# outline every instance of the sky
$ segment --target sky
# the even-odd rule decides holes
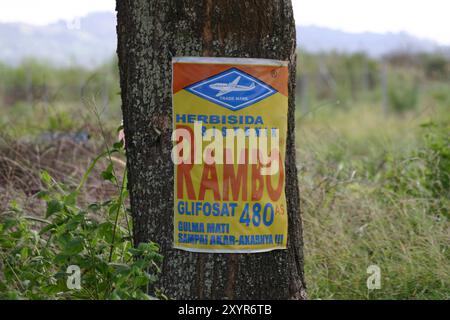
[[[405,31],[419,37],[431,39],[443,44],[450,45],[450,0],[293,0],[296,23],[302,25],[313,25],[333,28],[349,32],[396,32]],[[39,25],[47,24],[61,19],[68,20],[83,16],[90,12],[101,11],[115,11],[115,0],[0,0],[0,22],[22,22]]]

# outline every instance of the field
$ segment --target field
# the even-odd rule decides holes
[[[450,299],[450,223],[450,117],[449,62],[441,57],[425,56],[393,55],[382,63],[360,55],[349,56],[333,54],[318,56],[300,55],[299,65],[297,123],[297,151],[305,245],[305,269],[309,299]],[[117,70],[114,61],[97,70],[61,69],[30,61],[17,68],[0,66],[0,239],[0,298],[143,298],[141,294],[129,295],[123,291],[136,292],[145,280],[130,283],[131,272],[126,274],[128,280],[123,282],[123,290],[105,294],[98,287],[75,296],[56,294],[45,282],[49,275],[60,272],[50,265],[64,265],[70,260],[58,251],[62,248],[69,253],[82,256],[85,247],[80,244],[70,244],[62,236],[54,243],[44,236],[37,241],[36,232],[54,213],[65,212],[64,223],[86,211],[92,215],[108,212],[89,221],[106,222],[99,224],[99,238],[92,238],[92,243],[114,244],[114,250],[101,247],[95,258],[99,264],[106,262],[128,263],[130,256],[122,253],[130,249],[126,193],[123,177],[125,159],[120,145],[114,145],[121,118]],[[372,265],[379,266],[381,273],[381,287],[372,291],[367,288],[368,268]],[[105,275],[104,284],[123,280],[114,278],[114,269],[104,268],[91,276]],[[90,163],[105,150],[110,150],[91,170]],[[121,231],[120,250],[111,234]],[[46,256],[43,252],[42,243],[55,248]],[[37,256],[44,256],[44,262],[39,262],[39,275],[34,260]],[[62,224],[57,225],[53,234],[60,235]],[[15,229],[6,227],[15,220]],[[94,204],[102,209],[92,210]],[[158,260],[154,254],[149,261]],[[61,280],[55,275],[55,283]]]
[[[427,159],[416,158],[414,151],[423,148],[422,141],[427,130],[419,126],[433,119],[439,119],[439,115],[431,111],[418,117],[414,115],[384,119],[377,106],[360,106],[359,110],[320,115],[301,121],[297,135],[305,238],[306,275],[311,298],[365,299],[372,298],[395,299],[449,299],[449,258],[448,199],[438,204],[438,200],[423,190],[419,178],[407,171],[416,165],[422,166]],[[381,268],[381,289],[369,291],[366,286],[367,275],[366,270],[372,264]],[[432,157],[432,151],[425,149],[426,157]],[[435,165],[431,159],[429,165]]]

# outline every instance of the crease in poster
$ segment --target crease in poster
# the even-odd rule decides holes
[[[177,57],[172,60],[173,139],[172,159],[174,163],[174,248],[195,252],[230,253],[254,253],[286,248],[288,223],[285,190],[285,161],[288,103],[288,62],[268,59]]]

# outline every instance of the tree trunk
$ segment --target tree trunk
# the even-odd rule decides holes
[[[172,299],[306,299],[303,265],[303,247],[295,150],[295,85],[296,55],[295,29],[291,1],[286,0],[117,0],[118,22],[118,51],[123,115],[128,164],[129,187],[133,219],[135,243],[154,241],[160,245],[164,260],[160,277],[157,287]],[[288,249],[264,253],[242,254],[217,254],[195,253],[173,249],[173,163],[171,159],[172,108],[171,103],[171,59],[175,56],[247,57],[286,60],[290,62],[288,129],[286,160],[286,182],[285,186],[288,214]]]

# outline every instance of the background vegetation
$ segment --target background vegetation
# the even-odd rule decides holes
[[[397,53],[375,61],[362,54],[348,55],[333,53],[318,55],[300,53],[297,87],[297,151],[304,226],[306,275],[310,299],[450,299],[449,236],[450,176],[450,61],[444,56]],[[34,61],[26,61],[16,69],[0,64],[0,298],[73,298],[151,298],[143,292],[154,282],[161,259],[154,244],[133,249],[124,174],[125,160],[121,144],[116,142],[121,119],[118,74],[115,60],[93,71],[80,68],[60,69]],[[65,285],[66,267],[78,263],[84,271],[81,291],[68,290]],[[368,291],[366,267],[375,264],[381,268],[381,289]]]

